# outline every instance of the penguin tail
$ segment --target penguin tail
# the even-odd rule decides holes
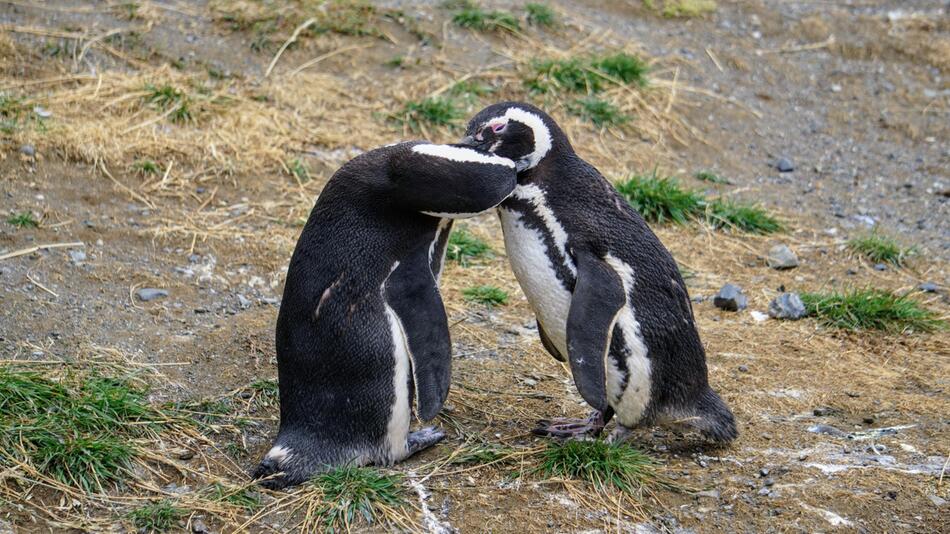
[[[707,388],[696,403],[696,416],[688,423],[710,441],[724,444],[732,441],[738,437],[738,432],[733,414],[727,405],[713,389]]]

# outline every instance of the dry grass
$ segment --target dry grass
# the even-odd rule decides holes
[[[692,98],[716,98],[678,81],[675,68],[647,58],[625,37],[602,32],[572,43],[563,34],[583,28],[564,16],[546,37],[530,27],[488,35],[452,27],[448,10],[434,10],[436,47],[419,65],[395,72],[384,64],[392,55],[388,38],[405,25],[364,9],[370,31],[306,31],[277,58],[277,51],[312,14],[296,1],[275,20],[269,13],[237,12],[238,29],[220,18],[238,4],[213,2],[216,29],[253,38],[263,33],[257,70],[224,80],[201,69],[179,70],[164,62],[65,31],[73,48],[118,64],[90,75],[65,59],[42,58],[29,40],[64,30],[21,27],[20,42],[0,33],[0,91],[16,100],[9,116],[41,106],[53,114],[42,125],[22,122],[0,133],[13,146],[32,143],[44,159],[83,163],[118,196],[151,211],[140,230],[148,240],[188,250],[209,250],[235,265],[253,257],[279,281],[301,223],[332,171],[359,151],[416,135],[446,142],[457,137],[456,125],[488,102],[514,98],[538,103],[558,119],[582,155],[614,180],[666,163],[674,151],[705,140],[680,117]],[[568,477],[549,479],[536,475],[544,448],[525,433],[537,419],[584,414],[566,370],[548,356],[530,328],[534,318],[508,268],[497,222],[486,216],[470,222],[467,237],[457,241],[459,263],[447,263],[442,287],[456,348],[450,407],[439,419],[450,435],[446,444],[384,474],[402,473],[408,485],[425,484],[433,494],[432,509],[446,498],[470,530],[504,529],[503,521],[521,521],[527,530],[552,529],[546,521],[557,516],[560,530],[622,529],[663,509],[691,503],[692,499],[658,489],[635,496]],[[725,314],[705,302],[694,307],[709,357],[711,381],[737,413],[744,435],[734,449],[721,453],[726,459],[703,471],[690,456],[647,450],[670,460],[673,474],[718,477],[738,517],[751,520],[763,514],[738,495],[746,488],[731,478],[752,478],[778,442],[815,444],[817,438],[799,431],[789,414],[807,413],[814,405],[831,403],[858,418],[879,398],[883,412],[933,421],[933,414],[950,413],[941,378],[950,372],[944,357],[950,347],[941,334],[875,336],[822,329],[812,320],[757,323],[747,314]],[[143,505],[168,502],[187,529],[197,516],[225,531],[292,530],[319,524],[326,489],[309,485],[282,494],[256,488],[245,475],[258,450],[244,442],[251,433],[263,443],[276,427],[276,387],[256,376],[241,389],[187,403],[163,375],[168,369],[138,364],[119,351],[88,347],[76,364],[110,374],[136,373],[154,388],[175,392],[179,412],[196,421],[142,438],[127,489],[86,494],[25,464],[4,472],[0,496],[18,518],[34,517],[56,529],[107,530],[117,521],[132,525]],[[844,244],[810,231],[804,221],[782,236],[804,259],[793,284],[787,275],[763,267],[770,237],[717,232],[707,225],[655,226],[657,233],[691,276],[690,293],[709,296],[728,280],[745,284],[752,309],[765,310],[780,284],[791,290],[821,292],[841,287],[829,281],[849,258]],[[601,57],[619,51],[643,58],[650,67],[649,84],[609,82],[596,95],[631,120],[602,128],[568,112],[579,95],[555,90],[538,96],[523,86],[534,73],[533,60]],[[815,506],[853,496],[850,487],[873,487],[883,479],[924,496],[935,483],[867,469],[833,484],[811,484],[812,493],[801,498]],[[451,98],[461,115],[449,121],[396,122],[391,117],[408,103]],[[897,293],[916,286],[923,275],[907,269],[885,273],[861,272],[862,282]],[[424,524],[422,507],[410,494],[407,508],[384,509],[385,524],[412,531]],[[507,295],[508,304],[490,309],[465,301],[465,288],[490,287]],[[270,311],[230,322],[269,339],[273,318]],[[497,52],[500,61],[472,61],[455,42],[466,40]],[[72,365],[16,362],[52,377],[63,376]],[[943,443],[947,434],[939,424],[926,424],[918,435]],[[209,346],[234,346],[228,331],[201,338]],[[138,10],[135,24],[161,18],[161,11]],[[945,318],[948,306],[934,296],[926,305]],[[788,483],[805,485],[809,472],[794,472]],[[171,482],[195,489],[179,495],[165,488]],[[496,254],[476,257],[483,248],[472,236],[486,243]],[[412,43],[401,49],[408,57],[419,52]],[[240,9],[257,9],[262,3],[240,2]],[[83,503],[81,508],[59,506],[68,500]],[[844,387],[864,396],[841,394]],[[740,363],[752,372],[735,372]]]

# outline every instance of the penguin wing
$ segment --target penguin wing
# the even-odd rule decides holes
[[[548,336],[541,325],[540,321],[536,321],[540,339],[543,346],[557,361],[566,362],[567,360],[560,352]]]
[[[385,285],[385,299],[401,322],[406,336],[411,360],[417,403],[417,417],[424,421],[432,419],[439,413],[447,396],[450,382],[451,348],[448,325],[443,303],[427,259],[421,256],[419,259],[402,263],[390,276]]]
[[[627,302],[623,283],[618,275],[606,262],[590,252],[578,252],[577,257],[577,280],[573,293],[567,321],[567,340],[569,361],[575,383],[582,397],[594,408],[602,411],[607,408],[606,379],[605,361],[610,344],[611,334],[618,313]]]

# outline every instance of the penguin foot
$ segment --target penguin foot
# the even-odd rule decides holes
[[[622,443],[628,439],[632,433],[632,429],[626,427],[622,425],[618,423],[614,430],[611,432],[606,441],[611,444],[618,444]]]
[[[408,456],[413,455],[436,444],[445,437],[445,433],[434,427],[427,427],[410,433],[407,437]]]
[[[538,422],[538,426],[531,431],[536,435],[564,438],[574,438],[590,436],[598,437],[606,425],[607,419],[604,413],[595,410],[587,419],[581,419],[561,418],[549,420],[542,420]]]

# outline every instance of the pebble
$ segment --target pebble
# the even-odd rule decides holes
[[[887,270],[887,265],[883,263],[878,263],[873,266],[873,268],[877,271],[883,271]]]
[[[721,494],[719,490],[708,490],[706,491],[701,491],[694,494],[697,497],[702,497],[714,499],[718,500]]]
[[[726,284],[720,290],[714,298],[714,303],[715,307],[722,309],[726,311],[731,311],[735,312],[746,308],[748,304],[747,298],[742,292],[741,288],[732,284]]]
[[[767,259],[768,266],[774,269],[781,270],[794,268],[799,265],[799,260],[796,254],[786,244],[780,244],[772,247],[769,251]]]
[[[19,150],[21,154],[22,154],[28,157],[34,157],[36,152],[35,147],[29,144],[26,144],[21,146]]]
[[[874,424],[875,420],[873,417],[864,417],[862,421],[863,421],[864,424],[869,424],[867,425]]]
[[[784,157],[777,159],[775,166],[778,171],[783,173],[794,172],[794,165],[790,159]]]
[[[146,302],[161,298],[167,297],[169,293],[166,289],[148,288],[141,288],[136,291],[136,296],[142,301]]]
[[[813,414],[820,417],[827,416],[833,414],[835,410],[830,407],[818,407],[813,410]]]
[[[816,425],[808,428],[808,431],[813,433],[829,435],[835,437],[843,438],[847,438],[848,434],[841,430],[829,425],[825,425]]]
[[[237,294],[237,298],[239,305],[241,309],[245,309],[249,308],[252,304],[252,302],[243,295],[241,294]]]
[[[86,253],[81,250],[70,250],[68,253],[70,260],[73,264],[80,264],[86,261],[87,257]]]
[[[797,293],[783,293],[771,301],[769,305],[768,312],[769,316],[778,319],[797,320],[803,318],[807,312],[801,299]]]
[[[32,111],[39,117],[45,119],[52,117],[53,113],[40,106],[35,106]]]
[[[749,372],[749,367],[746,365],[739,365],[738,368],[739,371],[745,373]]]
[[[210,531],[204,522],[200,519],[195,519],[192,523],[191,531],[195,534],[206,534],[210,533]]]
[[[935,505],[933,506],[941,507],[945,505],[946,505],[947,501],[944,499],[936,495],[928,495],[929,500]]]
[[[938,287],[935,283],[931,282],[924,282],[918,286],[921,291],[928,293],[934,293],[938,291]]]

